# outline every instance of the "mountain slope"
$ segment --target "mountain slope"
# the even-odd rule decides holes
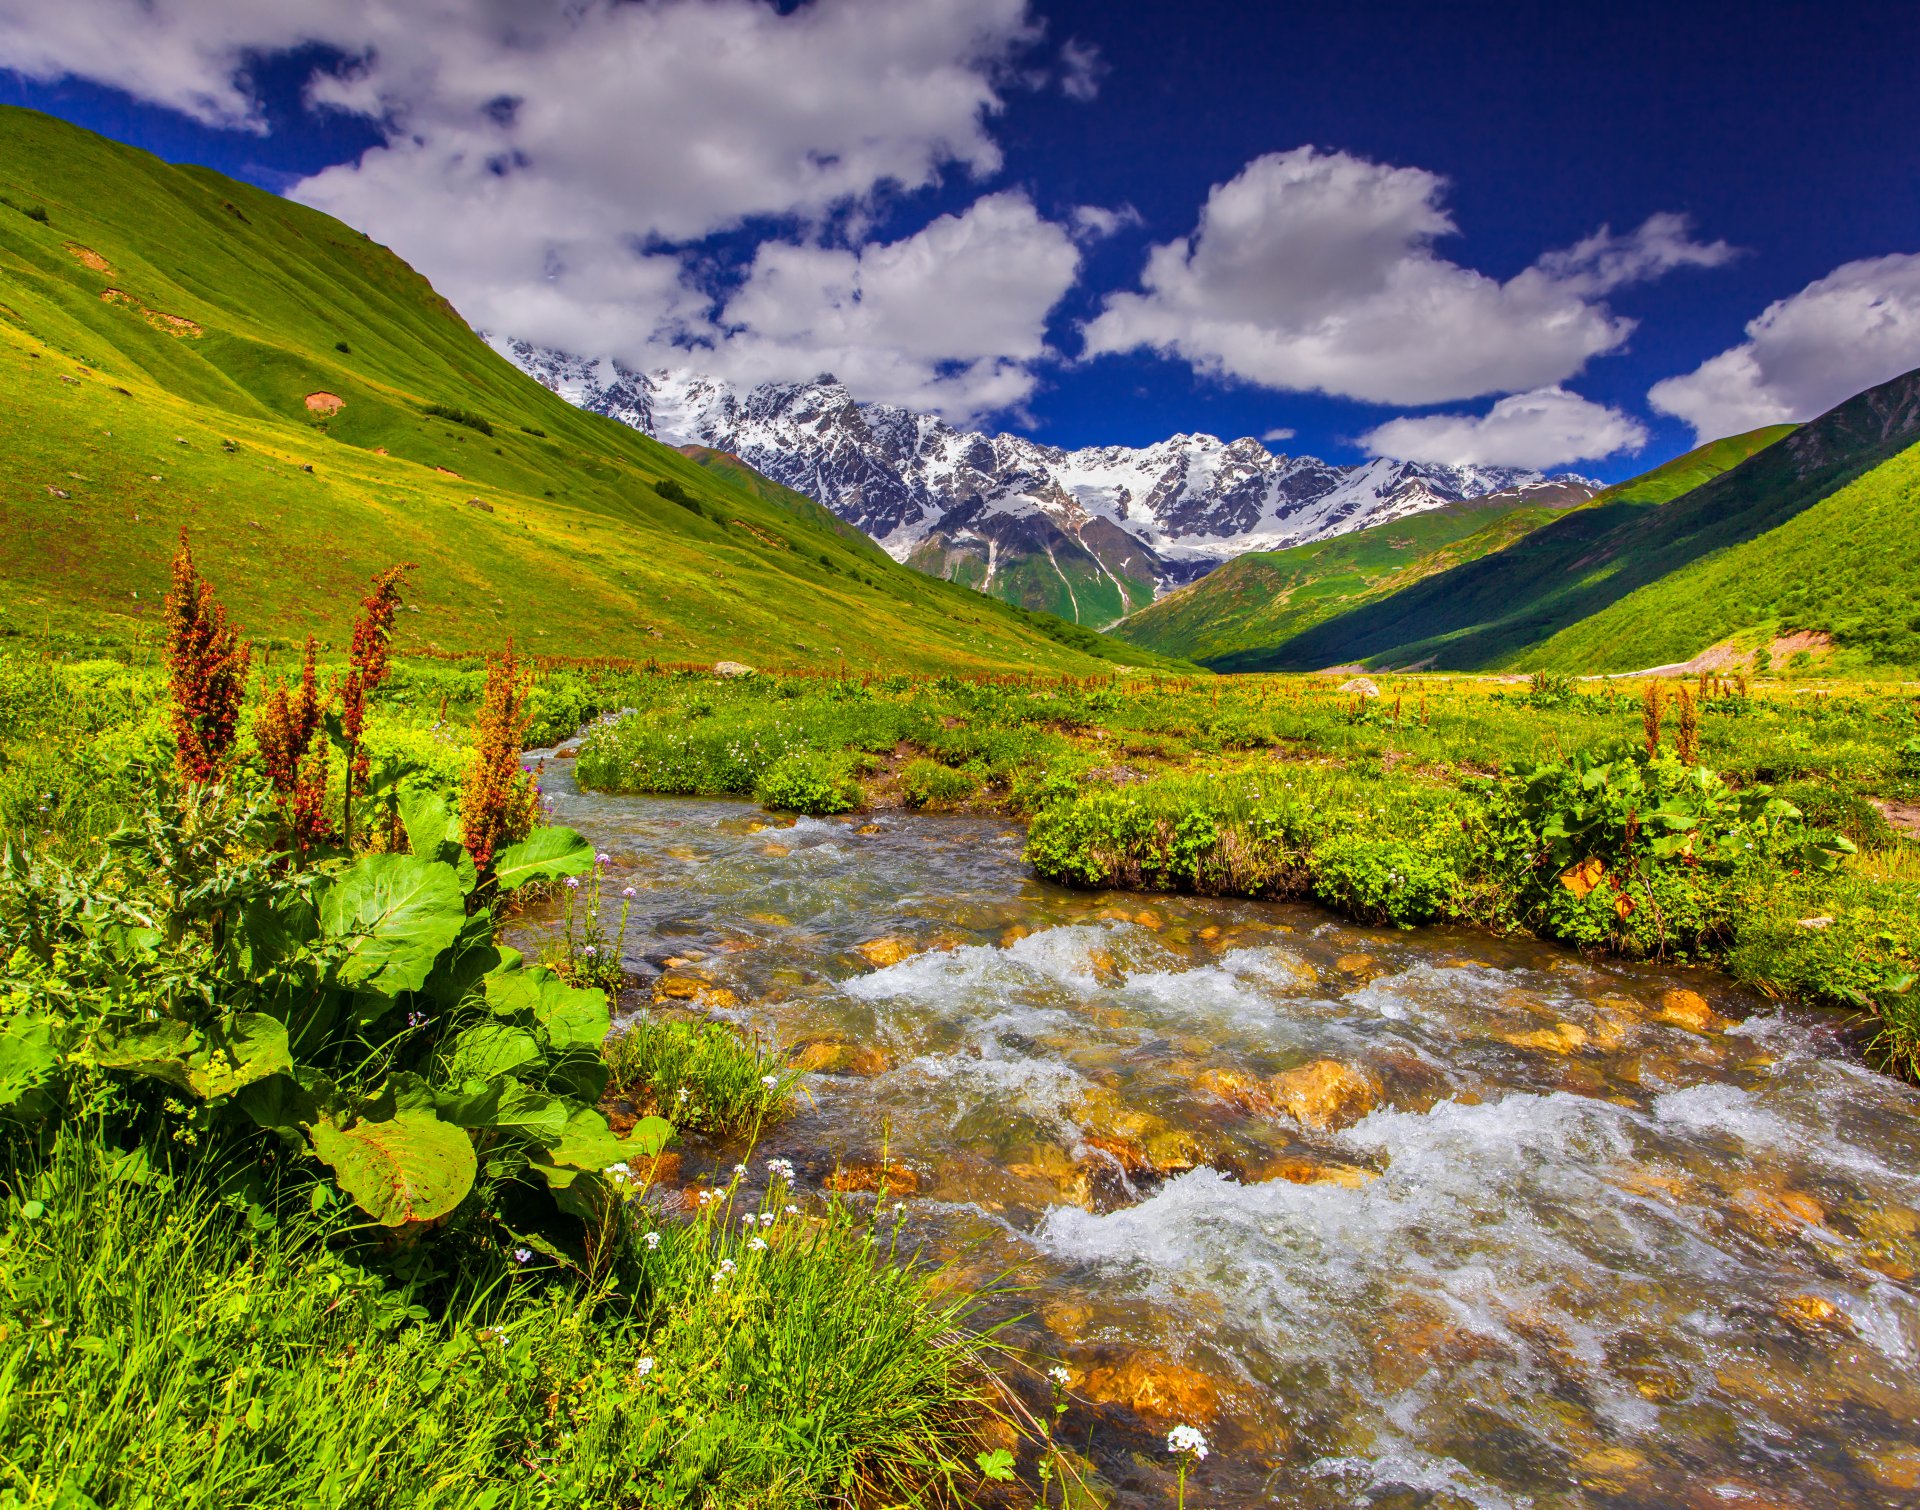
[[[1142,655],[906,571],[810,500],[744,474],[717,471],[559,399],[492,352],[429,285],[395,256],[329,217],[202,169],[177,167],[36,112],[1,108],[0,297],[0,630],[114,639],[151,631],[178,528],[189,525],[202,564],[251,633],[285,638],[338,632],[373,570],[402,558],[420,563],[398,634],[402,648],[475,649],[514,636],[536,652],[795,662],[1084,669]]]
[[[1765,534],[1681,568],[1556,634],[1527,655],[1528,664],[1551,669],[1629,670],[1685,660],[1712,646],[1733,639],[1764,640],[1805,630],[1827,635],[1861,663],[1920,667],[1920,443],[1915,443]]]
[[[1512,494],[1495,494],[1279,552],[1253,552],[1226,563],[1198,581],[1175,590],[1114,628],[1115,635],[1139,645],[1212,665],[1267,650],[1323,620],[1458,564],[1503,548],[1585,499],[1584,489],[1561,501],[1544,491],[1524,503]]]
[[[1259,441],[1184,434],[1148,447],[1095,447],[1069,452],[1020,437],[960,432],[939,418],[883,404],[861,403],[829,375],[804,383],[766,383],[745,392],[683,368],[646,373],[498,337],[496,348],[568,400],[670,441],[722,450],[829,507],[882,543],[896,559],[1016,603],[1102,626],[1149,604],[1157,594],[1250,550],[1283,548],[1510,489],[1596,490],[1583,479],[1504,468],[1461,468],[1383,460],[1347,467],[1271,453]]]
[[[1363,659],[1376,664],[1471,669],[1522,662],[1552,635],[1689,563],[1763,534],[1849,482],[1903,446],[1908,425],[1916,423],[1912,377],[1870,391],[1789,434],[1777,426],[1721,441],[1608,492],[1498,553],[1428,578],[1405,590],[1328,620],[1256,659],[1270,669],[1325,666]],[[1715,475],[1673,497],[1673,491],[1704,471]],[[1724,471],[1713,471],[1743,451],[1751,453]]]

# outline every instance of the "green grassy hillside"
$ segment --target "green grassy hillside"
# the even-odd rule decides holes
[[[1119,637],[1153,650],[1227,668],[1242,659],[1255,658],[1315,624],[1438,572],[1503,548],[1564,512],[1549,506],[1460,504],[1282,551],[1250,553],[1229,562],[1126,619],[1113,630]]]
[[[373,570],[399,559],[420,563],[399,633],[400,648],[475,649],[512,635],[537,652],[760,661],[1081,670],[1145,654],[906,570],[813,503],[735,465],[710,467],[558,399],[488,349],[426,281],[388,251],[329,217],[202,169],[178,167],[35,112],[0,108],[0,561],[0,631],[112,640],[137,636],[156,614],[174,537],[189,526],[202,565],[251,634],[291,638],[336,627]]]
[[[1681,661],[1725,640],[1763,642],[1802,630],[1830,634],[1844,658],[1860,665],[1920,666],[1920,445],[1914,445],[1760,537],[1684,567],[1558,633],[1527,656],[1528,664],[1551,669],[1626,670]]]
[[[1279,647],[1262,662],[1266,669],[1297,669],[1364,660],[1371,664],[1469,669],[1532,663],[1542,645],[1565,628],[1608,608],[1647,584],[1767,533],[1851,482],[1909,444],[1920,429],[1920,374],[1873,389],[1790,434],[1778,426],[1721,441],[1602,495],[1500,552],[1425,579],[1414,586],[1318,625]],[[1703,472],[1708,480],[1674,493]]]

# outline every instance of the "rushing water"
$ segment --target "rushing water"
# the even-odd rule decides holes
[[[993,821],[898,816],[777,826],[745,804],[580,794],[558,761],[546,773],[556,813],[611,854],[611,892],[636,888],[627,966],[707,994],[708,1009],[833,1069],[809,1075],[799,1113],[766,1136],[757,1157],[790,1156],[807,1185],[887,1160],[912,1173],[907,1232],[980,1280],[1013,1266],[1026,1291],[999,1304],[1013,1343],[1074,1370],[1077,1399],[1063,1429],[1126,1506],[1170,1502],[1162,1433],[1176,1419],[1204,1425],[1215,1448],[1188,1491],[1197,1506],[1920,1506],[1920,1097],[1843,1053],[1836,1019],[1777,1009],[1712,979],[1580,959],[1558,949],[1446,930],[1359,930],[1303,906],[1061,892],[1027,875],[1016,828]],[[1338,1131],[1313,1132],[1260,1100],[1267,1078],[1320,1058],[1350,1066],[1378,1087],[1377,1105]],[[1659,1019],[1661,994],[1678,985],[1700,992],[1739,1025],[1705,1033]],[[681,1177],[734,1161],[737,1149],[689,1152]]]

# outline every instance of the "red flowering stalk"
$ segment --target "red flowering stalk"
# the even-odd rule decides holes
[[[327,702],[318,688],[315,639],[308,637],[300,683],[291,693],[283,681],[270,692],[254,725],[255,740],[286,824],[289,845],[297,854],[333,837],[332,826],[324,811],[329,748],[323,739],[315,748],[315,740]]]
[[[522,676],[510,640],[503,655],[489,658],[483,700],[475,721],[475,748],[464,783],[461,805],[464,843],[478,870],[486,875],[498,851],[528,835],[537,814],[537,794],[520,763],[524,736],[531,720],[529,681]]]
[[[386,680],[391,669],[389,650],[394,620],[400,603],[400,592],[406,573],[416,569],[411,562],[387,568],[375,577],[353,631],[349,670],[342,688],[341,723],[348,751],[342,833],[350,843],[352,834],[352,805],[357,792],[364,790],[370,774],[370,761],[361,743],[368,696]]]
[[[183,782],[193,787],[217,780],[231,757],[250,658],[250,649],[216,601],[212,587],[197,574],[184,528],[172,566],[172,583],[165,602],[166,654],[170,677],[171,721],[176,747],[176,767]]]

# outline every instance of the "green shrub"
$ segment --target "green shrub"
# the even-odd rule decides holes
[[[771,810],[820,816],[853,810],[859,806],[863,797],[858,786],[847,773],[842,758],[811,751],[797,751],[780,758],[763,772],[754,785],[754,799]]]
[[[661,498],[704,518],[707,512],[699,500],[692,496],[682,484],[671,478],[660,480],[654,484],[654,490]]]
[[[43,1127],[86,1103],[100,1074],[117,1089],[128,1126],[194,1141],[209,1138],[316,1160],[374,1220],[391,1228],[463,1215],[498,1223],[501,1185],[525,1187],[516,1221],[543,1225],[554,1243],[572,1242],[618,1193],[606,1170],[659,1148],[672,1129],[654,1119],[617,1138],[595,1107],[606,1078],[599,1051],[609,1023],[608,1000],[495,947],[484,896],[587,870],[594,856],[572,830],[542,829],[496,857],[484,893],[444,797],[420,790],[398,805],[411,853],[369,854],[314,870],[291,869],[271,847],[270,803],[212,786],[175,794],[162,784],[142,819],[81,862],[8,850],[0,856],[0,1116]]]
[[[1317,847],[1312,858],[1314,894],[1330,906],[1363,921],[1407,927],[1450,914],[1465,884],[1446,856],[1401,840],[1375,840],[1342,834]]]
[[[983,783],[975,772],[955,769],[932,760],[917,759],[908,763],[900,775],[901,788],[911,806],[938,810],[956,808],[965,804],[979,792]]]
[[[476,431],[491,438],[494,433],[491,423],[481,415],[459,407],[436,403],[425,405],[422,411],[427,416],[443,419]]]

